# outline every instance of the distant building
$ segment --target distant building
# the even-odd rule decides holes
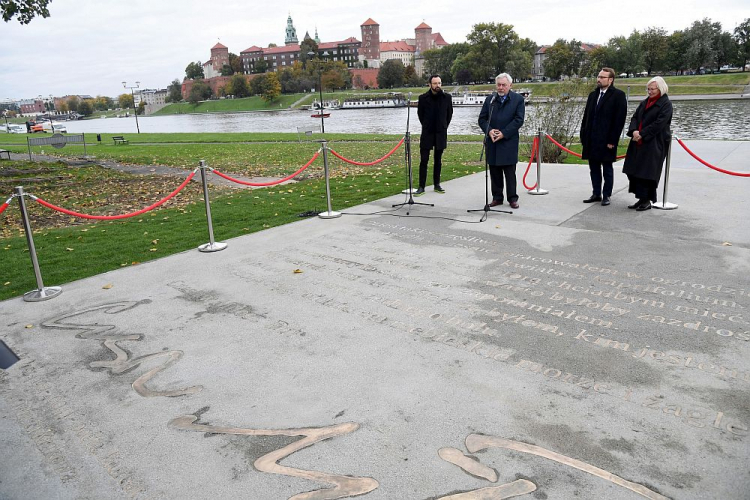
[[[379,67],[380,61],[380,45],[379,24],[369,17],[360,27],[361,29],[362,45],[360,59],[367,62],[369,67]]]
[[[298,40],[296,30],[293,25],[293,22],[290,13],[287,20],[286,34],[285,41],[285,45],[289,46],[290,45],[298,44]],[[317,30],[316,32],[316,39],[317,37]]]
[[[24,99],[19,102],[20,113],[25,115],[30,114],[45,113],[45,107],[43,99]]]
[[[229,65],[229,51],[227,47],[220,43],[218,43],[211,48],[211,58],[203,64],[204,78],[209,79],[217,76],[221,76],[221,70],[224,65]]]
[[[401,61],[404,66],[413,65],[417,74],[421,76],[424,72],[424,63],[423,52],[430,49],[441,48],[448,45],[440,33],[432,33],[432,28],[423,22],[415,28],[415,38],[407,38],[396,41],[380,41],[379,25],[370,18],[361,25],[363,42],[361,53],[361,59],[366,60],[369,67],[380,67],[386,60],[393,59]],[[377,42],[377,49],[372,45]],[[371,45],[366,47],[368,40]]]
[[[166,89],[159,90],[153,89],[142,89],[134,92],[134,103],[136,107],[143,101],[147,105],[165,105],[168,92]]]

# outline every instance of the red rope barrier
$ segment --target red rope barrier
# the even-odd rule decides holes
[[[37,202],[46,207],[66,214],[85,219],[106,220],[114,220],[128,218],[140,215],[156,208],[165,203],[179,193],[192,179],[196,175],[194,170],[173,192],[161,200],[139,211],[125,214],[110,216],[101,216],[84,214],[59,207],[34,196],[30,196]]]
[[[545,134],[547,138],[561,149],[566,152],[580,158],[582,157],[582,155],[571,150],[565,147],[552,138],[549,134]],[[621,156],[616,156],[616,159],[622,159],[626,157],[626,155],[619,155]]]
[[[234,178],[217,170],[211,169],[214,173],[227,180],[243,185],[259,187],[279,184],[291,179],[298,175],[306,169],[316,160],[319,155],[319,150],[313,156],[308,163],[292,174],[279,180],[260,183],[256,183],[243,181]]]
[[[1,214],[6,210],[10,203],[6,202],[1,205],[0,206],[0,214]]]
[[[702,159],[695,154],[683,143],[681,139],[677,138],[677,141],[685,150],[688,153],[694,158],[701,163],[706,166],[717,171],[730,175],[738,176],[743,177],[750,177],[750,173],[743,173],[730,171],[722,169],[718,167],[712,165]]]
[[[374,165],[383,161],[393,154],[404,142],[405,138],[402,138],[400,142],[388,153],[380,159],[370,162],[359,162],[352,160],[346,158],[342,156],[333,149],[329,149],[332,154],[338,158],[348,163],[356,165],[365,166],[370,166]]]
[[[526,183],[526,178],[527,176],[535,156],[539,153],[538,149],[539,143],[538,137],[534,137],[530,159],[523,177],[522,180],[524,187],[528,190],[532,190],[537,187],[537,183],[530,187]]]

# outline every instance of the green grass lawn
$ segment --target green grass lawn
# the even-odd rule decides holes
[[[53,286],[192,249],[209,240],[199,183],[190,183],[176,200],[159,209],[131,219],[91,223],[87,220],[63,216],[66,227],[45,227],[44,223],[55,213],[27,198],[36,248],[45,285]],[[55,205],[88,214],[115,214],[131,212],[147,206],[160,199],[181,183],[178,177],[159,177],[157,185],[142,186],[136,196],[125,205],[118,205],[116,195],[124,189],[129,191],[146,181],[124,173],[107,170],[82,172],[83,167],[42,168],[47,164],[24,161],[4,161],[0,196],[5,200],[17,185]],[[209,164],[229,173],[248,175],[288,175],[305,163],[319,147],[314,143],[280,142],[276,143],[162,144],[152,136],[153,145],[103,146],[92,148],[98,158],[112,158],[124,163],[156,163],[179,167],[195,167],[199,158],[206,158]],[[299,213],[326,211],[325,186],[320,158],[293,184],[256,190],[211,188],[212,219],[216,238],[220,241],[300,220]],[[400,149],[385,161],[375,166],[353,166],[331,156],[330,161],[332,201],[334,209],[341,211],[362,203],[397,194],[406,186],[404,150]],[[0,240],[3,257],[0,261],[0,301],[37,288],[25,238],[19,231],[19,205],[15,200],[0,217],[4,236]],[[480,171],[478,143],[451,143],[443,157],[443,180],[448,180]],[[399,141],[397,136],[388,141],[370,142],[340,141],[330,146],[345,157],[361,161],[373,161],[385,155]],[[79,153],[67,146],[57,153],[74,156]]]

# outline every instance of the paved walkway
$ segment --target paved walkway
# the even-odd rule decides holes
[[[416,200],[435,204],[391,211],[402,195],[360,206],[338,219],[311,219],[230,240],[226,250],[215,253],[188,252],[64,285],[60,297],[33,304],[17,299],[0,302],[0,337],[22,360],[0,374],[0,499],[198,498],[321,499],[354,497],[377,499],[637,499],[746,499],[750,486],[750,278],[749,179],[717,173],[674,150],[669,193],[678,210],[636,212],[625,207],[632,202],[623,174],[618,174],[611,207],[580,203],[591,193],[586,166],[545,164],[542,179],[547,196],[523,195],[514,214],[490,213],[486,222],[465,210],[483,207],[483,173],[445,183],[446,195],[429,192]],[[722,168],[749,172],[750,142],[693,141],[694,151]]]

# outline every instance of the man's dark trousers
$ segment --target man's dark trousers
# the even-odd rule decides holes
[[[613,168],[613,162],[609,162],[600,160],[589,159],[590,176],[593,190],[593,196],[611,197],[613,188],[614,175]],[[604,180],[604,185],[602,190],[602,177]]]
[[[431,149],[424,149],[420,148],[419,182],[418,187],[423,188],[426,186],[427,172]],[[442,164],[442,156],[445,149],[437,149],[436,147],[435,151],[433,173],[433,182],[435,186],[439,186]]]
[[[504,165],[496,166],[490,165],[491,174],[491,188],[493,200],[503,202],[504,177],[507,185],[507,199],[509,202],[518,201],[516,177],[516,164]]]

